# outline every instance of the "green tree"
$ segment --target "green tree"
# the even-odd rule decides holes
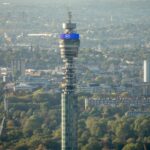
[[[123,148],[122,150],[140,150],[142,149],[138,149],[138,145],[133,143],[129,143],[131,144],[126,144]]]
[[[80,149],[83,150],[101,150],[102,146],[101,146],[100,142],[96,141],[93,141],[87,144],[82,148]]]

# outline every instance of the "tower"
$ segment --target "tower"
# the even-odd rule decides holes
[[[75,58],[77,57],[80,44],[79,34],[77,34],[75,30],[76,28],[76,24],[71,22],[71,18],[72,18],[71,12],[68,12],[68,16],[69,18],[67,23],[63,23],[63,25],[64,33],[60,35],[59,45],[60,49],[61,57],[63,60],[65,66],[64,69],[64,80],[62,84],[63,87],[61,101],[61,127],[62,133],[61,146],[61,150],[77,150],[77,126],[78,114],[78,110],[77,97],[75,93],[76,84],[75,65],[74,67]]]

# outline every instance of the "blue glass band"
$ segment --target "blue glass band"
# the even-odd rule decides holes
[[[79,39],[80,38],[79,34],[73,33],[69,34],[60,34],[60,39]]]

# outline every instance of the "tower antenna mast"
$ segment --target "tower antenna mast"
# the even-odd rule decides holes
[[[72,15],[71,11],[68,11],[68,21],[70,24],[72,19]]]

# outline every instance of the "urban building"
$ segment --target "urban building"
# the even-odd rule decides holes
[[[13,77],[18,76],[24,76],[25,74],[25,60],[23,59],[14,59],[14,61],[13,59],[11,63],[12,69],[12,75]]]
[[[143,88],[143,95],[147,97],[148,96],[150,96],[150,60],[149,59],[145,59],[147,60],[144,60],[143,71],[144,69],[143,76],[143,83],[144,81]]]
[[[148,83],[149,81],[150,83],[150,60],[144,60],[144,82]]]

